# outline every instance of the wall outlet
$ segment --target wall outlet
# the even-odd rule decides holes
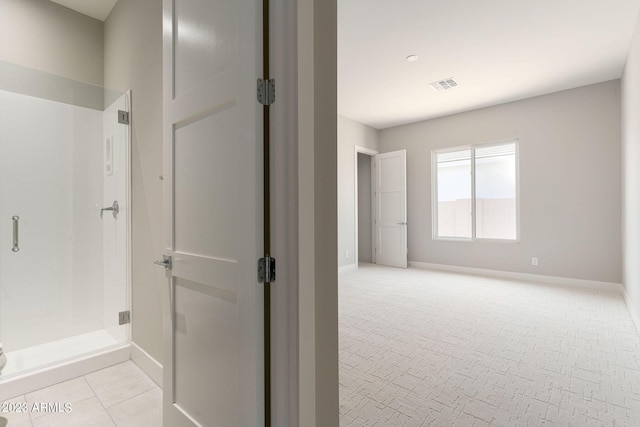
[[[538,266],[538,258],[536,257],[532,257],[531,262],[532,265],[534,266]]]
[[[349,250],[345,251],[345,257],[348,258],[349,258],[349,251],[347,251]]]

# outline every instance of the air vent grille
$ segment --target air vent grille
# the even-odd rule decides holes
[[[448,90],[453,88],[459,86],[459,83],[452,77],[450,78],[445,79],[435,82],[431,83],[430,85],[433,89],[437,91]]]

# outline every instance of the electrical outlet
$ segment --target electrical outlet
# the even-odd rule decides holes
[[[536,257],[532,257],[531,262],[532,265],[534,266],[538,266],[538,258]]]

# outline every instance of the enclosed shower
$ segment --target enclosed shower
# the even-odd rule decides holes
[[[129,205],[130,97],[128,93],[121,93],[0,61],[0,338],[7,363],[0,376],[0,389],[15,380],[41,374],[60,379],[60,366],[71,376],[73,363],[81,360],[87,370],[93,356],[109,355],[126,347],[129,340]],[[42,384],[31,379],[31,384]]]

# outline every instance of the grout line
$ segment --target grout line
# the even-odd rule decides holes
[[[34,423],[32,415],[31,410],[28,410],[29,419],[31,426],[32,427],[34,427]],[[23,396],[26,403],[28,404],[26,397],[26,392]]]
[[[91,390],[101,406],[107,415],[114,425],[114,426],[118,427],[117,423],[116,423],[100,398],[95,391],[91,384],[86,377],[88,374],[83,376],[83,378],[88,385]]]
[[[151,381],[152,387],[146,390],[140,392],[120,402],[114,404],[108,407],[106,407],[89,382],[86,378],[86,374],[83,378],[87,383],[102,407],[105,411],[116,427],[118,427],[118,423],[114,420],[109,411],[109,409],[114,407],[125,403],[131,400],[156,389],[160,389],[160,387],[134,363],[134,365],[145,377]],[[121,363],[127,363],[126,361]]]

